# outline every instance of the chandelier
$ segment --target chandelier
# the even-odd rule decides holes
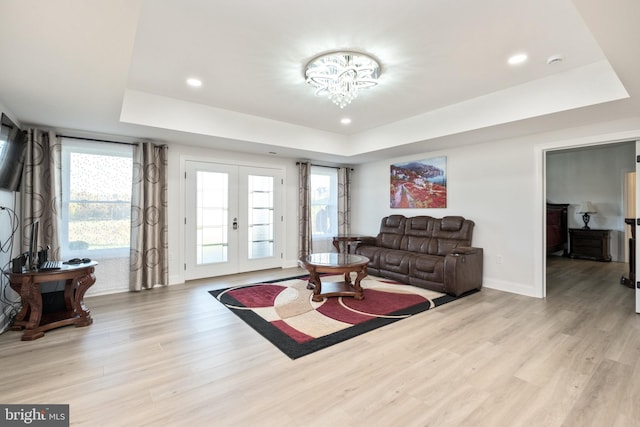
[[[306,65],[305,72],[306,82],[316,88],[315,96],[326,96],[342,109],[356,98],[359,90],[372,87],[377,85],[377,80],[381,72],[379,63],[370,56],[355,52],[332,52],[315,57]]]

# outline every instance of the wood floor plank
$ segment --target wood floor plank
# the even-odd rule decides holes
[[[295,360],[291,360],[212,297],[208,290],[304,274],[301,269],[271,270],[201,280],[144,292],[88,297],[85,301],[96,321],[87,328],[66,327],[47,332],[44,338],[31,342],[20,342],[20,333],[11,331],[0,335],[0,360],[4,361],[0,391],[2,403],[69,403],[72,426],[110,426],[133,425],[176,426],[210,425],[221,426],[451,426],[553,426],[640,425],[640,318],[634,311],[634,290],[619,285],[620,276],[627,272],[626,264],[552,258],[548,260],[547,299],[536,299],[488,289]]]

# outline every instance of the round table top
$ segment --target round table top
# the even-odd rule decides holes
[[[338,267],[367,264],[370,260],[366,257],[360,255],[343,253],[313,253],[304,257],[304,262],[309,265],[317,266]]]

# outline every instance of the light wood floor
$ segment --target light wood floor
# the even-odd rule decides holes
[[[0,403],[69,403],[72,425],[95,426],[492,426],[640,426],[640,317],[634,313],[634,291],[618,284],[626,264],[554,259],[549,262],[548,297],[540,300],[487,289],[468,297],[292,361],[206,293],[212,288],[294,275],[299,270],[279,270],[198,281],[150,291],[86,298],[95,322],[87,328],[60,328],[33,342],[19,342],[20,333],[10,331],[0,335]]]

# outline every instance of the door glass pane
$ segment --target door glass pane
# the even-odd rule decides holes
[[[332,244],[333,236],[337,235],[338,228],[337,201],[337,169],[325,167],[311,167],[311,221],[313,246],[314,252],[330,252],[335,250]]]
[[[229,259],[227,251],[228,245],[228,174],[214,172],[198,171],[196,179],[197,194],[196,207],[196,230],[197,236],[196,240],[197,264],[205,264],[221,262],[225,262]]]
[[[252,259],[270,257],[274,256],[274,178],[270,176],[266,176],[248,175],[248,218],[249,224],[248,258]]]

